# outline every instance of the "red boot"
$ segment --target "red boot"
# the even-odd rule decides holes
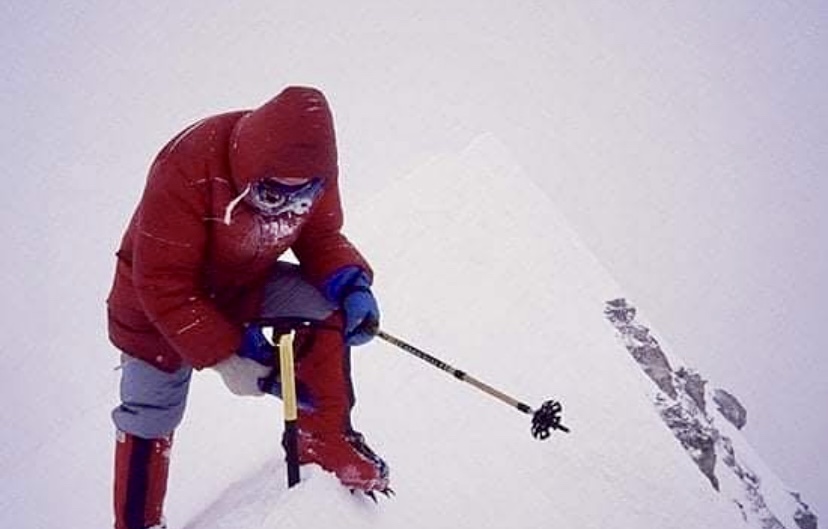
[[[165,526],[163,518],[163,504],[166,491],[172,436],[156,439],[144,439],[119,431],[117,437],[115,456],[114,507],[115,515],[115,529],[163,529]]]
[[[387,492],[389,488],[389,470],[387,464],[367,446],[362,435],[351,427],[350,414],[354,401],[350,372],[350,352],[344,343],[341,327],[343,322],[339,313],[334,313],[321,328],[303,330],[297,338],[298,359],[296,372],[297,380],[307,388],[313,403],[313,410],[300,409],[298,421],[298,448],[300,464],[314,463],[335,474],[345,487],[369,491]]]
[[[389,470],[387,464],[368,447],[362,435],[357,432],[329,434],[317,434],[299,429],[298,435],[299,464],[317,464],[324,469],[335,474],[342,484],[348,488],[366,491],[389,492]]]

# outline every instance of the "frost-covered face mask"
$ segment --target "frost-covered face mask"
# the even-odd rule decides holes
[[[323,181],[319,177],[307,180],[295,179],[281,181],[273,178],[266,178],[253,183],[246,198],[249,203],[264,216],[276,216],[288,213],[295,215],[303,215],[308,213],[321,192],[323,187]]]

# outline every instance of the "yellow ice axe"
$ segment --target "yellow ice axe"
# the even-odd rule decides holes
[[[296,331],[292,330],[288,333],[280,336],[278,344],[281,386],[284,413],[284,434],[283,441],[286,454],[287,472],[287,478],[288,488],[292,487],[300,481],[298,454],[297,424],[298,412],[294,365],[294,353],[293,344]]]

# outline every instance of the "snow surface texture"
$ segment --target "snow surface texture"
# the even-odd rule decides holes
[[[493,137],[480,138],[459,155],[440,157],[351,211],[348,231],[379,271],[375,289],[384,309],[384,327],[455,366],[532,405],[554,397],[564,403],[564,423],[573,430],[568,434],[556,432],[544,443],[530,437],[530,418],[379,340],[354,351],[354,372],[358,401],[354,420],[374,448],[390,462],[396,498],[377,504],[343,490],[332,476],[314,467],[303,467],[301,485],[287,491],[284,466],[277,446],[278,416],[264,430],[271,438],[271,451],[244,474],[235,469],[223,478],[230,486],[197,510],[191,501],[185,510],[181,498],[204,486],[190,477],[174,480],[169,517],[189,529],[376,527],[493,528],[577,527],[704,528],[766,527],[741,512],[728,495],[716,493],[652,408],[652,384],[623,351],[603,312],[605,301],[622,295],[620,289]],[[211,461],[234,457],[235,447],[210,453],[203,443],[186,447]],[[758,463],[751,470],[766,483],[777,483],[774,474]],[[261,435],[262,425],[235,423],[251,437]],[[726,435],[743,443],[735,428]],[[174,467],[179,476],[190,469]],[[180,437],[193,435],[183,427]]]

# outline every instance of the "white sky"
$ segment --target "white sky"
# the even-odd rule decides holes
[[[9,188],[2,198],[4,316],[13,315],[3,358],[36,349],[38,331],[46,322],[53,333],[103,333],[103,321],[95,312],[78,311],[65,284],[87,286],[102,300],[110,283],[113,249],[140,190],[149,159],[172,134],[205,114],[259,104],[288,83],[316,84],[327,91],[337,117],[346,201],[358,202],[438,153],[455,151],[483,132],[493,132],[553,199],[674,350],[742,399],[749,409],[748,436],[780,475],[811,498],[818,512],[828,513],[828,504],[815,501],[828,486],[825,458],[828,363],[824,358],[821,301],[828,292],[826,245],[828,90],[826,7],[818,2],[640,2],[622,7],[616,1],[554,2],[203,2],[86,2],[75,8],[50,1],[3,6],[2,145]]]

